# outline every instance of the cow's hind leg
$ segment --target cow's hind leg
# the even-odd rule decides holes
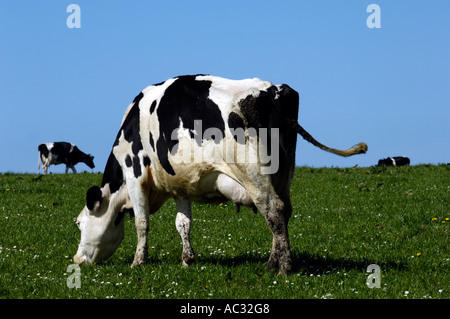
[[[267,223],[273,234],[273,240],[272,249],[266,269],[269,270],[279,268],[279,274],[288,274],[292,269],[292,257],[288,234],[288,222],[291,212],[291,206],[289,200],[284,203],[277,198],[277,199],[270,202],[269,208],[266,213],[262,212],[265,218]]]
[[[48,166],[50,165],[49,163],[49,159],[42,155],[41,157],[42,163],[42,167],[45,175],[46,173],[47,175]]]
[[[190,265],[195,261],[195,257],[193,249],[190,242],[190,234],[192,219],[192,209],[191,211],[192,203],[189,201],[178,199],[175,201],[177,206],[176,227],[181,237],[183,246],[182,259],[182,264],[186,267]]]

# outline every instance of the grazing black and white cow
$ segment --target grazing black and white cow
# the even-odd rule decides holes
[[[384,159],[380,159],[378,162],[378,166],[405,166],[410,165],[410,160],[408,157],[402,156],[397,156],[395,157],[389,157]]]
[[[181,237],[183,246],[182,259],[183,265],[189,265],[196,259],[190,241],[191,219],[191,201],[219,203],[229,199],[239,206],[256,207],[264,217],[273,234],[273,245],[267,269],[279,268],[281,274],[291,271],[292,260],[287,227],[292,210],[289,191],[294,172],[297,133],[320,148],[344,156],[365,153],[367,146],[363,143],[344,151],[329,148],[319,143],[297,123],[299,99],[298,93],[286,85],[277,85],[258,79],[233,80],[207,75],[176,77],[144,89],[128,107],[105,168],[101,187],[93,186],[86,193],[86,205],[77,218],[77,224],[81,231],[81,238],[74,263],[95,263],[109,258],[116,250],[124,236],[124,212],[131,207],[134,212],[138,241],[133,266],[143,264],[147,258],[147,240],[149,225],[149,214],[153,214],[170,198],[174,198],[177,206],[176,227]]]
[[[95,167],[93,160],[94,156],[85,153],[79,150],[77,146],[73,144],[65,142],[56,142],[52,143],[39,144],[38,148],[39,152],[38,169],[40,168],[40,164],[42,159],[43,169],[45,174],[47,174],[48,167],[53,164],[56,165],[61,164],[65,164],[66,168],[65,173],[68,173],[68,169],[71,168],[74,174],[76,173],[75,166],[77,163],[82,162],[92,169]]]

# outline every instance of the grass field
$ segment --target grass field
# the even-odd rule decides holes
[[[168,201],[156,215],[150,216],[149,263],[139,268],[130,268],[135,249],[136,237],[133,220],[126,217],[125,238],[118,250],[110,259],[99,265],[81,267],[81,288],[68,288],[67,279],[71,274],[67,270],[77,249],[80,233],[75,223],[75,218],[84,205],[85,192],[91,186],[100,184],[101,174],[36,175],[28,174],[0,174],[0,298],[275,298],[426,298],[441,299],[450,297],[450,247],[449,234],[450,166],[419,165],[410,167],[390,168],[297,168],[291,192],[294,211],[289,224],[289,230],[295,265],[292,275],[280,276],[275,272],[266,272],[264,268],[269,256],[272,237],[263,217],[243,207],[237,214],[232,203],[225,203],[219,206],[193,204],[193,217],[192,242],[198,261],[189,268],[181,268],[181,241],[175,227],[175,205],[173,200]],[[366,271],[370,263],[380,266],[380,288],[369,288],[366,284],[369,275]]]

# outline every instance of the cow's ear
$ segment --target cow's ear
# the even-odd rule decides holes
[[[99,187],[97,186],[93,186],[87,191],[86,196],[86,204],[87,208],[91,211],[100,206],[102,201],[102,193]]]

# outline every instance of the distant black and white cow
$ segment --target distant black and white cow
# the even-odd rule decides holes
[[[378,162],[378,166],[403,166],[410,165],[410,160],[408,157],[402,156],[397,156],[395,157],[389,157],[384,159],[380,159]]]
[[[40,168],[40,164],[42,160],[44,173],[47,174],[48,167],[53,164],[56,165],[61,164],[65,164],[66,168],[65,173],[67,173],[70,167],[74,173],[76,173],[75,166],[77,163],[82,162],[92,169],[95,167],[93,160],[94,156],[85,153],[79,150],[77,146],[73,144],[65,142],[55,142],[51,143],[40,144],[38,147],[39,152],[38,169]]]
[[[143,264],[147,258],[147,240],[149,225],[149,214],[153,214],[170,198],[174,198],[177,206],[176,227],[181,237],[183,246],[182,259],[183,265],[188,266],[196,259],[190,241],[191,219],[191,201],[219,203],[229,199],[239,206],[256,207],[264,217],[273,234],[273,245],[267,269],[279,268],[281,274],[291,271],[292,260],[288,234],[288,223],[292,210],[290,199],[290,187],[294,172],[297,132],[319,148],[344,156],[348,156],[366,152],[367,146],[363,143],[344,151],[329,148],[319,143],[297,123],[299,99],[298,93],[286,85],[277,85],[258,79],[233,80],[207,75],[176,77],[144,89],[128,107],[105,168],[101,187],[93,186],[86,193],[86,205],[77,218],[77,224],[81,231],[81,238],[74,263],[95,263],[109,258],[121,243],[124,235],[124,212],[131,207],[134,212],[138,241],[133,266]]]

